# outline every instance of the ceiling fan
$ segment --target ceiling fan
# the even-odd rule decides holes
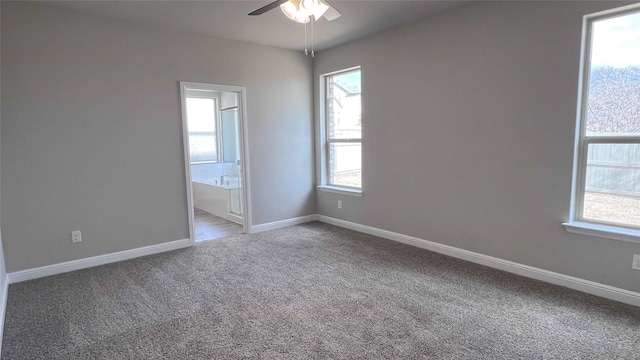
[[[301,23],[308,23],[312,16],[317,21],[321,17],[323,17],[329,21],[335,20],[341,16],[341,13],[334,7],[325,0],[276,0],[248,14],[249,15],[254,16],[263,14],[279,6],[285,15],[292,20]]]

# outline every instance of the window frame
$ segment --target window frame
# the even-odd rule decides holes
[[[607,135],[586,135],[587,119],[588,98],[591,68],[593,25],[596,21],[623,16],[640,11],[640,4],[634,4],[583,16],[582,45],[580,63],[580,74],[578,88],[576,131],[574,150],[573,175],[569,221],[562,224],[568,232],[635,243],[640,243],[640,228],[627,224],[610,222],[584,218],[584,202],[586,187],[586,179],[589,145],[594,144],[640,144],[640,136],[626,135],[615,136]]]
[[[361,151],[361,187],[354,187],[337,184],[330,183],[330,149],[332,144],[352,144],[359,143],[362,148],[364,141],[362,131],[360,138],[332,139],[329,136],[329,123],[328,118],[329,110],[328,91],[330,78],[336,75],[345,74],[356,71],[359,71],[362,77],[362,71],[361,66],[356,66],[320,75],[320,124],[319,128],[320,132],[320,136],[318,140],[320,145],[320,184],[317,188],[321,191],[354,196],[361,197],[363,193],[362,188],[362,175],[363,171],[362,160],[362,149]],[[361,116],[362,114],[362,106],[361,108]]]

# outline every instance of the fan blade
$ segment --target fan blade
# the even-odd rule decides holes
[[[277,0],[252,12],[247,15],[249,15],[253,16],[258,15],[260,15],[271,10],[288,1],[289,0]]]
[[[342,16],[342,14],[331,4],[328,1],[324,0],[322,1],[329,5],[329,9],[325,12],[323,16],[326,20],[331,21],[336,19]]]

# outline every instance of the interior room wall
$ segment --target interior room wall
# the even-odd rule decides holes
[[[363,173],[363,197],[359,198],[323,192],[317,192],[319,214],[387,230],[633,291],[640,291],[640,273],[631,269],[632,253],[640,253],[640,245],[631,243],[567,233],[562,225],[569,215],[582,25],[583,15],[628,4],[599,1],[540,2],[534,1],[510,2],[483,1],[474,3],[368,38],[318,53],[314,62],[315,90],[319,85],[318,78],[322,74],[358,65],[362,65]],[[318,118],[320,104],[316,93],[315,111]],[[342,200],[342,209],[337,208],[337,200]]]
[[[8,294],[8,279],[6,270],[4,250],[2,236],[2,231],[0,226],[0,339],[2,339],[6,307],[6,302]],[[0,72],[0,134],[1,132],[2,94],[2,75]],[[2,11],[0,6],[0,38],[1,40],[2,28]],[[2,62],[1,60],[2,56],[2,45],[0,40],[0,69]],[[0,172],[0,194],[1,192],[1,170]],[[0,151],[0,170],[1,168],[1,150]],[[2,347],[2,345],[0,341],[0,351]],[[0,149],[1,149],[1,139],[0,141]],[[1,195],[0,197],[0,204],[1,202]],[[0,213],[0,220],[1,218],[1,211]]]
[[[252,221],[256,225],[315,213],[313,168],[312,61],[299,52],[154,28],[60,9],[43,3],[23,2],[2,2],[2,131],[2,222],[8,271],[15,271],[188,238],[188,222],[181,121],[179,81],[226,84],[246,87],[251,187]],[[83,242],[72,245],[70,238],[71,230],[82,230]]]

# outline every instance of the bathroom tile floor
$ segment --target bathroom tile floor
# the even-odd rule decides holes
[[[230,235],[243,233],[243,228],[241,225],[209,213],[201,209],[195,208],[194,217],[194,222],[196,242],[210,240]]]

